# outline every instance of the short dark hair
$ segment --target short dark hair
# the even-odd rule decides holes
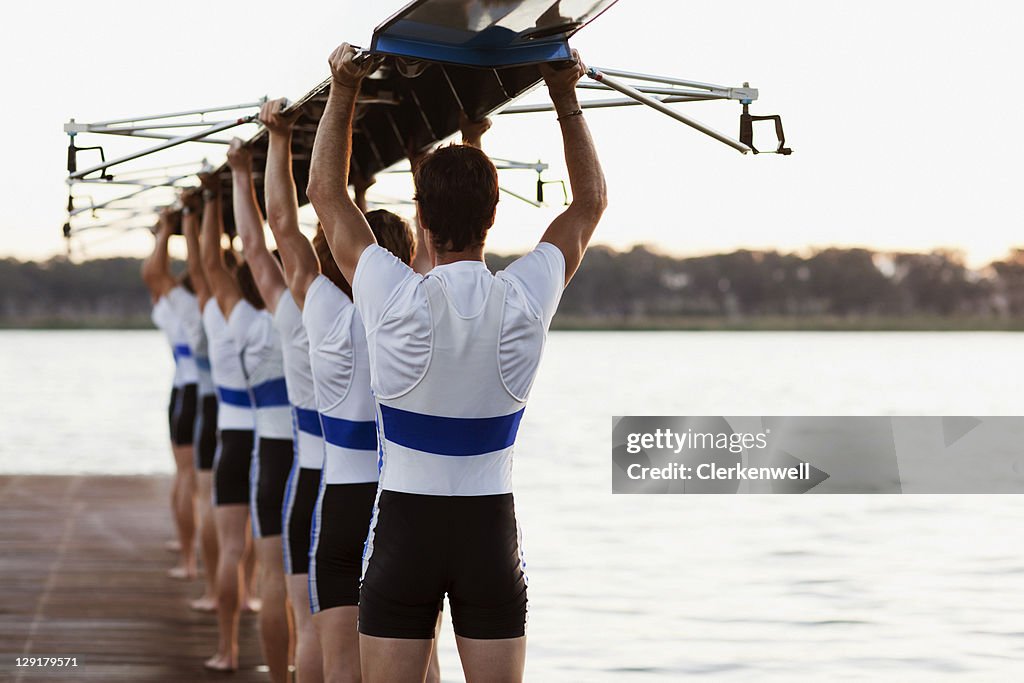
[[[420,219],[432,235],[434,247],[439,251],[462,251],[473,246],[483,245],[487,232],[493,223],[499,193],[497,172],[494,165],[483,151],[471,146],[455,144],[439,148],[424,158],[413,175]]]
[[[415,252],[415,240],[411,228],[405,219],[389,211],[383,210],[376,210],[366,213],[366,219],[378,244],[388,250],[407,265],[411,265]]]
[[[408,224],[403,218],[386,210],[376,210],[366,213],[367,221],[379,245],[387,249],[409,266],[412,262],[415,250],[414,236]],[[351,299],[353,298],[351,286],[336,263],[321,224],[319,222],[312,243],[320,264],[321,273],[340,289]]]

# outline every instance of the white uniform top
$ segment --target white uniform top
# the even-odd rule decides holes
[[[366,326],[371,368],[371,385],[377,400],[382,454],[381,489],[417,494],[465,496],[505,494],[511,491],[512,454],[517,431],[541,358],[549,326],[564,287],[564,258],[556,246],[544,243],[494,276],[483,263],[465,261],[437,267],[421,277],[389,252],[373,244],[360,256],[354,279],[355,303]]]
[[[256,309],[243,298],[235,306],[228,319],[228,327],[241,354],[242,365],[256,412],[256,433],[259,438],[292,440],[293,436],[292,415],[287,393],[280,336],[274,327],[272,316],[268,311]]]
[[[378,480],[379,467],[377,433],[375,423],[376,409],[370,387],[369,356],[362,322],[350,299],[326,277],[319,275],[307,291],[302,317],[308,335],[316,401],[323,427],[325,444],[324,479],[326,484],[370,483]]]
[[[278,301],[274,316],[274,325],[281,339],[287,394],[293,410],[295,447],[299,467],[309,469],[322,469],[324,448],[322,430],[316,405],[307,333],[303,325],[302,314],[289,291],[285,290]]]
[[[216,395],[216,386],[213,380],[211,363],[209,355],[209,344],[207,336],[205,332],[205,328],[201,325],[199,331],[199,338],[197,344],[194,348],[194,354],[197,368],[198,378],[198,392],[200,397]]]
[[[182,287],[175,287],[168,293],[167,298],[172,308],[180,321],[185,337],[190,348],[197,368],[198,392],[200,396],[215,394],[215,387],[211,376],[208,347],[197,297]]]
[[[180,287],[175,287],[166,295],[159,298],[152,310],[152,319],[154,323],[165,335],[171,347],[175,363],[173,387],[181,387],[198,382],[198,374],[194,356],[186,334],[184,326],[170,299],[177,289],[187,295],[184,289]]]
[[[202,320],[207,340],[212,376],[216,387],[218,399],[218,430],[253,430],[255,421],[250,397],[238,350],[217,301],[211,298],[206,304],[202,313]]]

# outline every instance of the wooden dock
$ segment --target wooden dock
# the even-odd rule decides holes
[[[261,663],[255,615],[242,615],[239,671],[231,675],[205,671],[201,663],[215,651],[217,639],[216,616],[189,610],[187,601],[203,592],[201,580],[186,582],[170,580],[165,574],[176,558],[163,547],[173,534],[168,501],[170,481],[167,477],[69,476],[1,476],[0,481],[0,681],[125,681],[177,683],[210,680],[244,683],[270,680],[258,667]],[[15,668],[15,656],[78,656],[78,668]]]

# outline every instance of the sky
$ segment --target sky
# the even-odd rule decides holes
[[[748,80],[761,96],[752,113],[782,114],[793,156],[744,156],[646,108],[599,110],[587,114],[607,176],[611,203],[594,241],[623,249],[642,243],[669,254],[692,255],[745,248],[802,251],[833,245],[916,251],[947,248],[963,251],[971,265],[981,265],[1024,243],[1024,229],[1017,215],[1024,139],[1018,132],[1024,93],[1016,84],[1024,57],[1024,7],[1015,4],[909,0],[844,2],[721,0],[622,0],[572,40],[588,64],[737,86]],[[340,41],[368,46],[373,28],[405,2],[212,3],[192,1],[135,3],[95,0],[90,3],[52,2],[18,3],[8,9],[0,35],[3,92],[11,99],[0,109],[5,163],[0,171],[0,256],[39,260],[64,252],[66,138],[61,127],[71,116],[82,122],[255,100],[264,95],[298,98],[329,74],[326,57]],[[550,163],[547,179],[566,179],[558,127],[551,114],[498,116],[484,146],[492,156]],[[521,252],[535,243],[559,207],[537,209],[504,196],[488,244],[493,252]],[[74,240],[75,258],[144,254],[153,244],[148,233],[95,230]],[[681,111],[735,136],[740,108],[736,103],[677,104]],[[187,144],[146,165],[223,158],[222,147]],[[394,197],[411,196],[411,180],[397,175],[381,179],[375,192]],[[93,135],[78,144],[105,144],[108,156],[139,147],[140,142]],[[512,171],[502,175],[503,186],[532,195],[535,175]]]

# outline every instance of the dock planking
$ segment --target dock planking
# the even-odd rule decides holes
[[[243,614],[240,632],[240,670],[232,675],[206,671],[201,663],[214,652],[218,640],[215,615],[191,611],[186,602],[202,593],[201,579],[185,583],[167,578],[166,572],[175,559],[163,546],[172,535],[169,502],[170,478],[159,476],[0,476],[0,681],[132,681],[170,683],[211,680],[244,683],[270,680],[258,667],[261,663],[256,616]],[[78,668],[15,668],[16,656],[77,656]]]

